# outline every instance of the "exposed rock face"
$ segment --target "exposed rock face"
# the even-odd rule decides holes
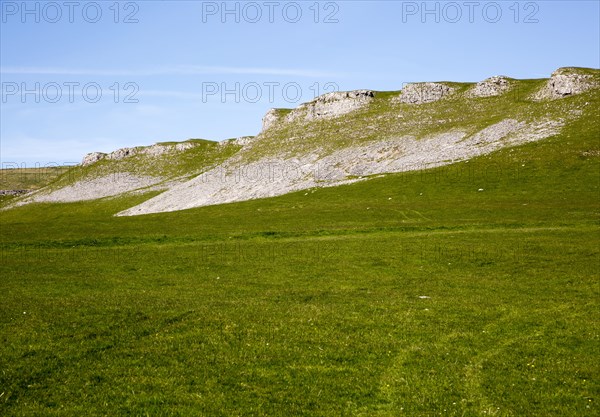
[[[179,143],[175,145],[175,150],[178,151],[182,151],[190,149],[194,147],[195,145],[194,143],[190,142],[182,142],[184,143]]]
[[[469,91],[468,95],[472,97],[487,97],[496,96],[500,95],[509,90],[511,86],[510,82],[506,77],[502,76],[494,76],[478,83]]]
[[[138,153],[138,149],[136,148],[121,148],[108,154],[107,158],[111,160],[119,160],[129,156],[132,156]]]
[[[119,213],[120,216],[126,216],[180,210],[196,207],[277,196],[294,191],[318,187],[335,186],[362,180],[348,176],[370,175],[424,169],[448,164],[488,153],[506,146],[511,146],[542,139],[560,131],[561,124],[553,121],[540,121],[529,124],[512,119],[506,119],[471,135],[459,130],[442,133],[419,139],[407,136],[387,140],[371,142],[360,146],[344,148],[324,157],[319,156],[318,151],[294,158],[269,158],[241,165],[231,160],[136,206]]]
[[[593,87],[592,77],[590,75],[579,73],[575,68],[560,68],[554,72],[544,87],[532,97],[536,100],[550,99],[552,100],[582,93]]]
[[[142,154],[151,156],[155,157],[160,156],[166,153],[176,151],[182,151],[193,148],[195,145],[191,142],[181,142],[183,143],[171,144],[164,145],[162,144],[156,144],[148,147],[138,148],[134,148],[134,152],[128,155]]]
[[[280,120],[280,114],[278,110],[273,108],[268,111],[265,115],[262,120],[262,131],[264,131],[268,129]]]
[[[340,185],[362,180],[365,176],[424,169],[453,163],[489,153],[506,146],[513,146],[546,138],[560,132],[561,128],[594,109],[583,109],[593,101],[571,107],[569,100],[541,105],[530,103],[535,110],[545,108],[561,111],[559,119],[555,110],[532,121],[533,111],[510,111],[502,121],[477,129],[487,119],[476,116],[477,124],[471,124],[468,113],[462,121],[443,126],[450,118],[436,112],[436,106],[413,107],[415,111],[398,114],[398,109],[408,110],[409,105],[434,102],[455,94],[448,102],[462,112],[468,97],[489,97],[501,94],[520,85],[520,81],[497,75],[475,85],[465,94],[458,94],[452,83],[417,83],[407,85],[394,101],[410,104],[390,108],[382,105],[382,114],[365,113],[365,118],[351,117],[327,120],[371,105],[375,92],[367,90],[326,94],[293,110],[270,109],[263,120],[263,132],[255,137],[244,137],[223,141],[218,146],[243,145],[243,149],[193,172],[178,170],[176,179],[140,175],[153,170],[138,170],[138,164],[110,164],[122,171],[131,169],[136,172],[118,172],[109,176],[103,164],[85,178],[58,189],[46,188],[16,199],[12,207],[37,201],[78,201],[130,193],[142,193],[152,189],[166,191],[117,215],[132,215],[161,212],[275,196],[299,190]],[[540,90],[530,97],[557,98],[575,94],[598,87],[599,71],[586,69],[564,68],[556,71]],[[175,152],[197,146],[197,141],[118,149],[110,154],[96,153],[85,155],[84,166],[104,158],[116,160],[136,155],[148,155],[141,163],[150,162],[149,169],[158,161],[151,158],[169,152],[169,157],[179,157]],[[494,100],[471,100],[480,108],[486,110],[495,109]],[[293,120],[297,120],[289,131],[277,128]],[[598,156],[596,149],[583,153],[584,157]],[[307,140],[309,146],[296,146],[296,142]],[[331,131],[325,132],[324,125],[332,125]],[[328,143],[333,136],[334,144]],[[439,124],[444,130],[437,130]]]
[[[158,156],[162,155],[170,149],[174,149],[174,146],[167,146],[156,144],[145,148],[143,148],[134,153],[137,154],[143,154],[155,157]]]
[[[425,83],[414,83],[408,84],[403,88],[399,99],[401,103],[412,104],[420,104],[438,101],[453,93],[455,89],[444,84],[427,82]]]
[[[0,196],[17,196],[29,193],[30,191],[31,190],[26,190],[19,189],[15,190],[0,190]]]
[[[366,106],[372,101],[375,96],[375,92],[368,90],[356,90],[348,92],[334,92],[325,94],[308,103],[304,103],[297,108],[291,111],[286,117],[286,121],[302,120],[309,121],[317,119],[334,118],[348,113]]]
[[[253,142],[253,140],[257,137],[253,136],[242,136],[244,137],[239,137],[232,141],[233,144],[235,145],[244,146],[249,144]]]
[[[90,165],[102,159],[116,160],[120,160],[124,158],[140,154],[156,157],[160,156],[168,152],[189,150],[196,145],[192,142],[181,142],[183,143],[171,144],[156,144],[148,147],[124,148],[119,149],[108,154],[100,152],[93,152],[86,155],[83,159],[81,165],[84,166]]]
[[[105,158],[107,155],[106,153],[98,152],[93,152],[86,155],[85,155],[83,159],[81,164],[82,166],[86,166],[94,163],[100,160]]]
[[[243,136],[241,137],[223,140],[219,142],[218,143],[219,146],[226,146],[231,145],[244,146],[248,145],[253,142],[256,138],[256,136]]]
[[[52,191],[42,190],[29,196],[17,203],[17,206],[31,202],[69,202],[90,200],[117,195],[158,184],[163,180],[159,177],[139,176],[126,172],[117,172],[102,177],[78,181],[71,185]]]

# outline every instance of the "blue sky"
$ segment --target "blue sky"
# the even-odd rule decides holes
[[[477,81],[500,74],[518,78],[545,78],[560,66],[600,67],[599,1],[397,2],[358,1],[314,2],[267,1],[247,2],[156,1],[12,1],[0,0],[0,60],[2,95],[0,114],[0,159],[3,167],[77,163],[85,153],[190,138],[223,139],[259,133],[263,114],[271,107],[293,107],[327,91],[360,89],[397,90],[411,81]]]

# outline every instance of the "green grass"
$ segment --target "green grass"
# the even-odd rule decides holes
[[[25,168],[14,168],[0,169],[0,190],[36,190],[48,184],[71,168],[64,166],[60,167],[53,167]]]
[[[529,122],[545,119],[570,121],[573,117],[571,110],[577,108],[597,114],[597,108],[584,104],[597,96],[597,90],[560,100],[535,102],[532,98],[533,94],[543,87],[548,79],[520,80],[512,79],[510,92],[494,97],[471,98],[466,95],[467,91],[474,86],[474,83],[443,83],[450,85],[456,89],[453,94],[440,101],[418,105],[400,103],[396,100],[402,92],[377,92],[375,98],[368,106],[335,119],[325,119],[307,122],[299,119],[295,121],[276,125],[260,135],[260,140],[243,156],[250,161],[279,154],[283,151],[302,155],[319,149],[321,154],[333,152],[340,148],[355,145],[360,145],[370,141],[408,136],[412,136],[418,139],[453,130],[461,131],[472,134],[484,128],[508,118]],[[600,70],[573,68],[565,70],[591,76],[595,84],[600,86]],[[279,109],[280,118],[288,113],[290,109]]]
[[[48,166],[46,167],[29,168],[21,167],[13,167],[4,169],[0,169],[0,190],[37,190],[53,182],[59,177],[69,171],[72,168],[65,166]],[[0,197],[0,204],[6,203],[16,197],[5,195]]]
[[[164,182],[175,179],[189,179],[221,163],[236,153],[242,146],[230,143],[221,145],[217,142],[201,139],[190,139],[184,142],[163,142],[158,144],[166,146],[189,142],[195,144],[192,148],[177,152],[174,147],[163,154],[159,156],[143,154],[137,154],[117,160],[104,159],[86,166],[74,166],[47,184],[49,189],[61,188],[83,180],[88,180],[100,177],[129,173],[136,175],[157,177]]]
[[[33,204],[0,212],[0,416],[139,416],[240,415],[273,416],[591,416],[600,414],[599,352],[600,130],[596,112],[588,111],[578,122],[570,123],[560,135],[458,164],[425,171],[390,175],[346,186],[298,192],[275,198],[136,217],[113,217],[114,213],[147,199],[151,194],[67,204]],[[564,99],[589,101],[591,109],[598,109],[597,96]]]

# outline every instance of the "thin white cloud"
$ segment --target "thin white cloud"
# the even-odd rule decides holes
[[[212,66],[187,65],[181,66],[133,70],[106,69],[65,68],[61,67],[24,67],[6,66],[0,67],[0,73],[5,74],[28,75],[53,75],[76,76],[149,76],[172,75],[201,75],[214,74],[261,75],[280,76],[289,76],[309,78],[336,77],[343,75],[324,71],[305,69],[294,69],[263,67],[246,67]]]
[[[92,138],[88,137],[84,140],[77,138],[65,138],[33,137],[17,133],[8,138],[0,143],[3,167],[7,168],[9,164],[16,164],[20,166],[33,167],[37,164],[43,166],[50,161],[55,165],[75,164],[79,162],[83,155],[94,150],[111,151],[120,147],[121,143],[115,139],[103,137]]]
[[[341,75],[329,72],[301,69],[266,68],[264,67],[237,67],[215,66],[183,66],[178,68],[179,73],[200,74],[232,74],[255,75],[293,76],[310,78],[331,77],[335,77]]]
[[[0,73],[5,74],[28,75],[76,75],[87,76],[91,75],[98,76],[119,76],[138,75],[142,75],[142,72],[117,70],[101,70],[79,69],[68,68],[50,67],[0,67]]]
[[[138,95],[142,97],[154,97],[169,98],[182,99],[201,100],[204,98],[202,94],[189,92],[168,90],[140,90]]]

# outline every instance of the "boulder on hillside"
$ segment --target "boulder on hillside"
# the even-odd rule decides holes
[[[251,144],[256,138],[256,136],[240,136],[242,137],[228,139],[218,142],[218,146],[230,146],[228,145],[245,146]]]
[[[116,160],[120,160],[124,158],[139,154],[146,155],[153,157],[159,157],[168,152],[175,152],[184,151],[192,148],[197,145],[192,142],[180,142],[182,143],[168,144],[155,144],[147,147],[125,148],[118,149],[108,154],[100,152],[96,152],[88,153],[83,159],[81,165],[84,166],[90,165],[102,159]]]
[[[325,94],[318,97],[310,102],[302,104],[287,115],[286,121],[302,120],[311,121],[317,119],[332,118],[340,116],[361,108],[366,106],[372,101],[375,96],[375,92],[370,90],[356,90],[347,92],[334,92]]]
[[[281,117],[281,115],[278,109],[272,108],[265,115],[262,119],[262,131],[265,131],[271,127],[275,124],[280,121]]]
[[[469,92],[468,95],[472,97],[489,97],[501,95],[507,91],[511,88],[511,84],[508,78],[504,76],[493,76],[476,84]]]
[[[97,152],[93,152],[85,155],[82,161],[81,166],[87,166],[107,157],[107,153]]]
[[[440,83],[424,82],[426,83],[412,83],[405,85],[398,100],[402,103],[409,104],[421,104],[435,102],[440,100],[453,93],[455,89],[444,84]]]
[[[573,68],[560,68],[551,75],[551,77],[543,88],[533,95],[533,100],[541,100],[548,99],[552,100],[582,93],[593,87],[592,75],[584,74]]]
[[[154,157],[158,157],[163,155],[169,152],[182,151],[190,149],[197,145],[192,142],[182,142],[174,144],[173,143],[161,144],[155,144],[151,146],[138,148],[124,148],[127,149],[134,149],[134,152],[131,152],[125,156],[131,156],[135,154],[141,154],[150,156]]]
[[[136,148],[121,148],[108,154],[107,158],[113,160],[119,160],[129,156],[132,156],[138,153],[138,149]]]

